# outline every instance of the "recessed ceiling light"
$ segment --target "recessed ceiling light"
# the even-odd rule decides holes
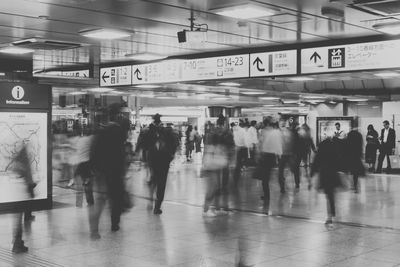
[[[259,97],[260,100],[278,100],[281,98],[277,97]]]
[[[295,81],[309,81],[314,80],[314,78],[308,77],[294,77],[290,78],[290,80]]]
[[[113,91],[115,89],[107,88],[91,88],[93,89],[88,89],[88,91],[93,92],[101,93],[105,93]]]
[[[1,48],[0,51],[1,53],[14,54],[22,54],[33,53],[34,51],[33,49],[23,48],[21,47],[9,46],[7,47]]]
[[[155,98],[160,99],[176,99],[176,97],[170,96],[158,96]]]
[[[299,102],[298,100],[283,100],[281,101],[285,104],[295,104]]]
[[[68,93],[71,95],[84,95],[87,93],[82,91],[76,91],[78,92],[74,92]]]
[[[276,105],[271,104],[269,105],[263,105],[263,107],[274,107]]]
[[[90,30],[78,32],[80,33],[80,35],[90,38],[103,39],[110,40],[114,39],[118,39],[131,36],[134,33],[120,30],[108,29],[98,29],[94,30]]]
[[[148,84],[144,84],[142,85],[138,85],[134,86],[137,88],[150,89],[160,88],[162,86],[158,85]]]
[[[261,5],[253,3],[242,3],[244,4],[239,4],[231,6],[212,9],[209,10],[214,13],[222,16],[226,16],[239,19],[251,19],[269,16],[276,14],[279,10],[266,7],[265,5]]]
[[[381,72],[383,73],[379,73],[373,74],[376,76],[385,78],[394,77],[400,76],[400,73],[396,72]]]
[[[130,54],[126,54],[125,57],[128,57],[133,60],[142,61],[147,61],[158,60],[166,58],[168,56],[154,53],[144,52],[145,53]]]
[[[368,99],[362,98],[356,98],[352,99],[347,99],[348,101],[353,102],[361,102],[368,101]]]
[[[392,23],[381,23],[373,25],[372,27],[377,30],[383,32],[387,34],[393,35],[397,35],[400,34],[400,24],[399,22],[396,22]]]
[[[221,82],[223,83],[219,83],[219,85],[224,86],[240,86],[241,84],[240,83],[230,82]]]
[[[260,91],[241,91],[241,94],[248,95],[261,95],[265,93],[261,91]]]

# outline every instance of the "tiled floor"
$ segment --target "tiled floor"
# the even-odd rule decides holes
[[[199,164],[177,162],[171,169],[162,216],[154,216],[148,207],[145,169],[134,165],[130,174],[129,186],[135,196],[135,207],[122,217],[121,230],[115,233],[110,231],[110,220],[107,212],[103,213],[100,226],[101,239],[97,241],[89,240],[87,212],[86,207],[81,208],[75,207],[75,190],[54,187],[54,197],[56,204],[54,210],[35,212],[36,220],[25,227],[25,240],[30,252],[24,255],[12,255],[11,250],[13,215],[9,214],[0,216],[0,266],[180,266],[184,267],[199,266],[384,266],[400,266],[400,193],[400,176],[369,176],[361,180],[361,194],[355,194],[349,191],[338,193],[338,223],[331,229],[327,229],[323,223],[326,215],[326,203],[323,195],[314,190],[308,190],[305,182],[298,193],[293,192],[290,174],[287,179],[288,193],[281,196],[275,179],[272,183],[271,216],[265,216],[260,213],[260,196],[261,188],[258,181],[250,179],[250,171],[245,171],[240,186],[240,202],[230,202],[231,207],[238,210],[229,215],[212,218],[202,218],[202,205],[204,194],[204,178],[200,178]]]

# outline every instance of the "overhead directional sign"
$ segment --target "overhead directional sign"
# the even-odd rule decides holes
[[[132,81],[132,76],[131,72],[132,66],[121,66],[119,67],[101,68],[100,71],[100,86],[108,86],[127,85],[131,85]]]
[[[168,60],[155,63],[136,65],[132,65],[132,84],[160,83],[188,81],[217,79],[236,78],[242,78],[249,77],[249,54],[244,54],[242,55],[238,55],[218,57],[204,58],[189,60]]]
[[[268,76],[291,75],[296,74],[297,70],[297,50],[288,50],[286,51],[272,52],[258,53],[250,54],[250,77]]]
[[[395,40],[391,41],[371,42],[367,43],[351,44],[336,46],[303,49],[301,49],[301,74],[336,72],[339,71],[352,71],[372,69],[400,68],[400,53],[398,52],[400,49],[400,40]]]

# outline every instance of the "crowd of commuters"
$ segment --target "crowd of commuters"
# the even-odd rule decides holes
[[[228,119],[220,115],[215,123],[208,122],[205,126],[204,134],[200,134],[197,127],[187,126],[184,143],[186,160],[190,162],[194,152],[202,152],[202,160],[201,177],[205,180],[206,189],[202,216],[211,217],[230,214],[231,210],[230,205],[236,206],[240,201],[240,192],[241,180],[245,170],[252,171],[252,177],[261,181],[263,208],[264,214],[270,214],[270,183],[275,172],[281,194],[287,193],[286,178],[289,170],[294,179],[295,192],[299,191],[301,184],[301,177],[307,178],[308,191],[313,187],[312,177],[318,173],[318,182],[313,186],[325,193],[328,205],[326,224],[331,225],[336,214],[335,205],[335,190],[339,187],[344,187],[343,173],[351,173],[355,193],[359,191],[358,178],[365,174],[362,158],[363,152],[363,137],[357,130],[343,131],[339,122],[335,124],[333,134],[315,146],[311,134],[310,128],[307,124],[299,125],[293,117],[287,120],[267,117],[261,122],[242,120],[237,123],[228,124]],[[160,215],[165,193],[170,165],[176,155],[181,142],[180,134],[169,124],[163,125],[160,114],[154,115],[152,124],[142,128],[132,144],[129,137],[132,127],[129,121],[120,111],[120,105],[111,105],[108,111],[109,120],[93,133],[89,131],[69,142],[65,140],[57,140],[60,144],[58,149],[69,153],[62,153],[64,162],[60,165],[62,173],[61,178],[77,189],[77,206],[82,206],[84,194],[88,207],[90,236],[93,241],[102,237],[99,232],[100,215],[109,201],[112,231],[119,231],[121,215],[133,206],[126,182],[126,174],[135,154],[136,158],[145,162],[149,175],[148,185],[152,210],[155,215]],[[395,142],[395,131],[389,127],[389,121],[384,121],[380,136],[371,124],[366,135],[365,163],[369,165],[369,171],[374,171],[378,149],[379,154],[376,172],[381,172],[383,160],[387,159],[387,171],[391,171],[390,156],[394,152]],[[35,186],[29,167],[29,155],[27,146],[23,146],[15,159],[15,173],[24,178],[29,196],[33,199]],[[34,218],[29,209],[21,209],[16,219],[13,252],[26,252],[27,248],[22,239],[22,218],[25,211],[25,221],[30,221]],[[75,154],[75,160],[71,160],[70,154]]]

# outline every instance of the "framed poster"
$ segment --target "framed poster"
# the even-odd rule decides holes
[[[317,117],[317,128],[316,126],[317,132],[317,144],[328,138],[330,138],[334,137],[335,131],[337,130],[335,124],[338,123],[340,124],[340,130],[344,132],[346,135],[353,129],[355,121],[355,117]]]

